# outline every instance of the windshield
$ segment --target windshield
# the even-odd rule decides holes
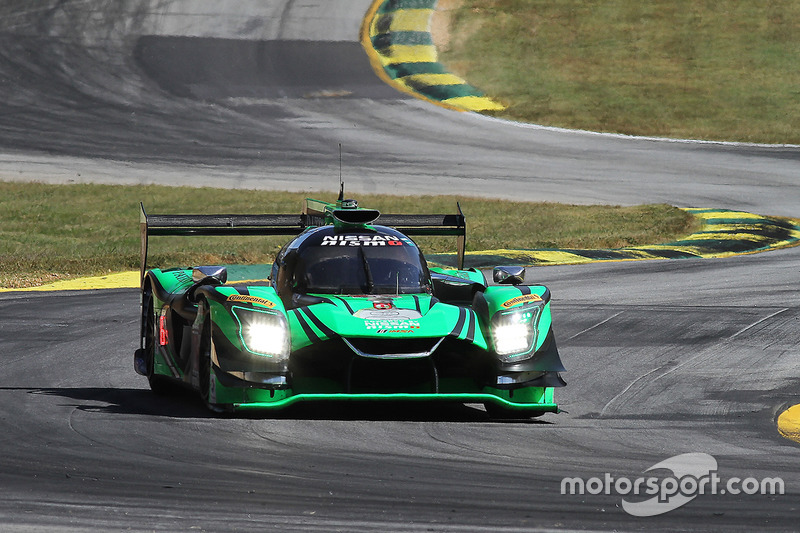
[[[428,273],[422,262],[418,248],[409,240],[390,235],[367,235],[327,236],[320,242],[304,248],[299,252],[295,268],[294,281],[295,291],[303,293],[342,294],[407,294],[428,292]]]

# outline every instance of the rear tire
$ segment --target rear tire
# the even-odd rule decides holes
[[[167,377],[155,374],[154,369],[154,363],[156,344],[156,325],[154,305],[154,299],[151,291],[148,287],[143,294],[143,301],[142,308],[145,315],[143,316],[144,326],[144,347],[146,370],[146,374],[151,390],[158,395],[166,395],[172,392],[172,386]]]

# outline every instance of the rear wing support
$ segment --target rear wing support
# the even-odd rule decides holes
[[[311,224],[310,216],[304,215],[267,214],[263,215],[148,215],[140,202],[140,225],[141,241],[140,282],[143,282],[147,264],[149,236],[241,236],[298,235]]]
[[[328,223],[326,217],[318,209],[308,208],[311,204],[300,215],[274,214],[250,215],[220,214],[216,215],[148,215],[140,202],[140,225],[141,241],[140,282],[143,282],[147,266],[149,236],[249,236],[298,235],[311,226],[320,226]],[[404,214],[382,214],[373,223],[391,227],[409,236],[429,235],[438,236],[457,236],[458,269],[463,268],[465,252],[466,228],[465,218],[459,204],[457,204],[458,214],[444,215]],[[306,200],[310,202],[323,203],[313,200]]]

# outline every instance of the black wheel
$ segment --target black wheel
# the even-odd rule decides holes
[[[142,307],[143,311],[144,335],[144,350],[146,370],[146,374],[151,390],[155,393],[161,395],[170,393],[172,388],[168,378],[154,373],[154,363],[156,344],[156,323],[154,305],[154,299],[150,290],[146,290],[143,294],[143,302]]]
[[[200,382],[200,397],[210,410],[219,415],[229,414],[233,412],[233,406],[229,404],[225,404],[217,403],[214,391],[216,387],[216,379],[211,364],[211,354],[213,347],[211,337],[211,313],[207,300],[204,298],[198,302],[199,311],[205,318],[203,321],[203,328],[200,335],[199,356],[197,371],[197,376]]]
[[[211,319],[209,307],[207,300],[203,299],[199,303],[199,311],[205,318],[203,322],[199,344],[199,358],[198,367],[199,389],[200,396],[205,405],[212,411],[217,414],[228,413],[232,411],[232,406],[225,404],[217,404],[214,392],[216,380],[212,367],[212,350]]]
[[[199,343],[199,363],[198,367],[199,385],[199,390],[201,398],[208,407],[213,409],[213,387],[213,375],[211,367],[211,319],[208,304],[206,300],[202,300],[199,304],[199,311],[205,318],[202,328]]]

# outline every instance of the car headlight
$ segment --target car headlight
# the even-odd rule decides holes
[[[278,360],[284,360],[289,357],[290,347],[290,340],[288,324],[282,315],[274,312],[254,310],[234,307],[232,311],[239,324],[239,332],[242,343],[246,350],[255,354],[272,357]]]
[[[524,359],[524,355],[530,355],[536,343],[539,316],[541,312],[541,306],[535,306],[498,313],[492,320],[492,337],[495,351],[502,362],[511,362],[517,359]]]

